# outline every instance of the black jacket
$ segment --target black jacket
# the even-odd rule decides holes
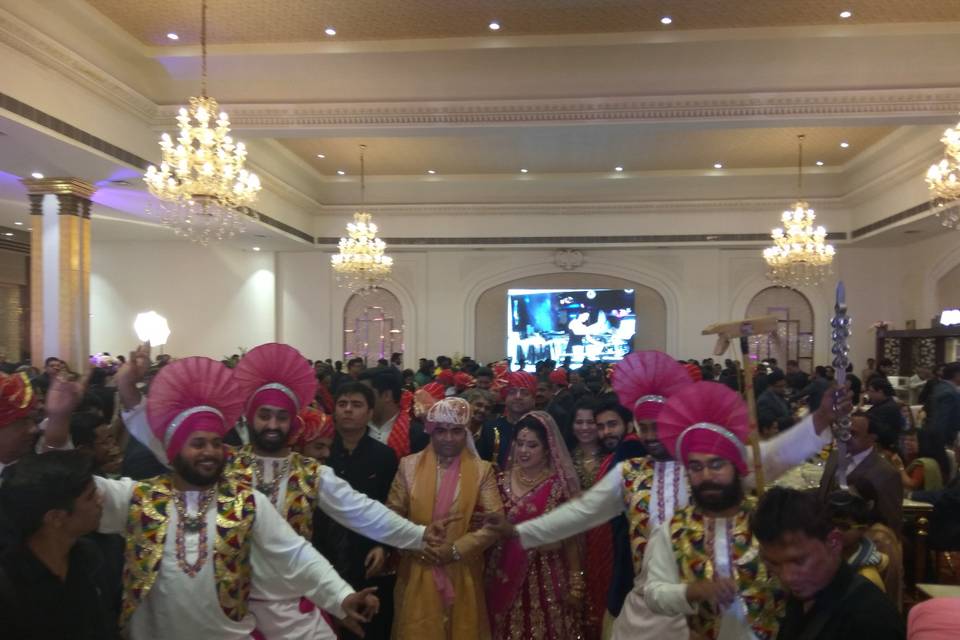
[[[906,638],[904,622],[895,606],[883,592],[867,579],[859,575],[845,562],[841,561],[840,567],[830,584],[816,595],[813,606],[805,612],[801,601],[791,598],[787,601],[785,617],[781,623],[777,640],[849,640],[862,638],[872,640],[902,640]]]
[[[67,579],[63,581],[53,575],[41,561],[23,544],[8,549],[0,558],[0,629],[2,637],[20,640],[113,640],[118,638],[115,613],[108,601],[108,581],[102,559],[96,545],[91,541],[79,539],[71,551]]]

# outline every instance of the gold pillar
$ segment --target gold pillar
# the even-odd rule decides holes
[[[45,358],[54,356],[66,361],[73,371],[84,372],[89,354],[90,206],[95,187],[87,182],[72,178],[23,179],[28,192],[32,217],[30,282],[31,290],[31,357],[35,366],[42,367]]]

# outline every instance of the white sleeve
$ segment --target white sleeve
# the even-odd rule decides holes
[[[790,469],[804,462],[821,451],[824,446],[830,444],[832,437],[830,429],[825,429],[822,434],[817,435],[812,414],[805,417],[802,421],[771,439],[760,443],[761,456],[765,478],[765,482],[771,482]],[[751,459],[752,470],[752,449],[748,448],[748,454]],[[753,473],[746,480],[750,484]]]
[[[352,488],[346,481],[338,477],[330,467],[323,464],[318,484],[317,502],[320,509],[341,525],[366,537],[392,547],[409,550],[421,550],[424,545],[423,539],[426,527],[421,525],[417,525],[402,517],[381,503],[368,497]]]
[[[342,579],[329,562],[313,548],[310,542],[295,532],[279,514],[266,496],[255,490],[256,514],[253,530],[254,553],[258,554],[258,560],[270,564],[276,575],[282,576],[283,586],[305,597],[338,618],[342,618],[346,615],[342,605],[345,598],[354,593],[354,589]]]
[[[575,499],[567,502],[546,514],[519,524],[516,529],[524,548],[529,549],[561,541],[603,524],[624,511],[623,490],[623,468],[621,463],[612,469],[589,490]]]
[[[652,612],[663,615],[692,615],[695,611],[686,598],[687,585],[681,582],[668,526],[661,525],[654,530],[649,539],[644,555],[642,573],[646,575],[643,591],[644,600]]]
[[[121,410],[121,417],[128,432],[141,443],[150,449],[159,462],[169,468],[170,466],[164,446],[154,435],[149,426],[146,414],[146,398],[144,397],[137,406],[130,410]]]
[[[128,478],[123,478],[115,480],[94,476],[97,488],[103,499],[103,510],[98,529],[99,533],[112,534],[121,534],[125,532],[135,480]]]

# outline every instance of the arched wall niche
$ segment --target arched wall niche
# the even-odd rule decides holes
[[[813,308],[808,298],[802,293],[794,289],[770,286],[757,293],[747,306],[746,317],[774,316],[778,318],[778,341],[766,336],[754,336],[750,338],[750,352],[760,360],[770,357],[778,357],[780,367],[784,368],[787,360],[797,360],[802,370],[812,373],[815,362],[815,352],[814,317]]]
[[[397,296],[385,288],[379,288],[363,295],[353,294],[346,303],[343,316],[342,351],[345,359],[362,357],[368,366],[375,366],[378,359],[384,358],[389,360],[392,352],[404,353],[404,319],[402,305]]]
[[[475,354],[469,354],[481,361],[497,360],[505,356],[507,336],[507,291],[512,288],[581,289],[634,289],[635,308],[637,315],[637,331],[633,344],[635,349],[647,349],[668,350],[667,307],[663,297],[653,288],[619,277],[601,274],[576,272],[561,272],[526,276],[510,280],[486,289],[478,296],[475,308]]]

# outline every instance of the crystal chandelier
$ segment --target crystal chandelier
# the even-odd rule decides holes
[[[377,236],[377,226],[372,221],[371,215],[363,210],[365,194],[365,174],[364,155],[365,145],[360,145],[361,178],[361,210],[354,213],[353,221],[347,224],[347,237],[341,237],[338,246],[340,252],[331,256],[331,263],[336,275],[338,285],[359,294],[367,293],[377,288],[391,274],[393,259],[385,254],[386,246],[385,242]]]
[[[775,285],[792,288],[819,285],[830,272],[835,250],[833,246],[825,243],[827,232],[823,226],[814,226],[815,213],[802,198],[792,205],[791,210],[784,211],[781,218],[783,227],[772,229],[771,236],[775,245],[764,249],[763,256],[768,267],[767,276]],[[805,136],[801,134],[798,138],[798,190],[802,191],[802,147]]]
[[[960,230],[960,122],[954,128],[946,129],[941,140],[945,147],[945,157],[938,163],[931,166],[926,175],[926,182],[934,197],[934,205],[944,227]]]
[[[202,63],[201,97],[190,97],[189,108],[180,108],[177,120],[180,132],[175,144],[168,132],[161,136],[162,161],[159,168],[150,165],[144,177],[150,193],[160,201],[161,221],[177,234],[204,245],[213,240],[223,240],[243,231],[243,214],[237,209],[252,204],[261,188],[259,178],[244,167],[247,156],[245,144],[232,140],[228,115],[220,111],[216,100],[207,95],[207,3],[202,2],[201,35]]]

